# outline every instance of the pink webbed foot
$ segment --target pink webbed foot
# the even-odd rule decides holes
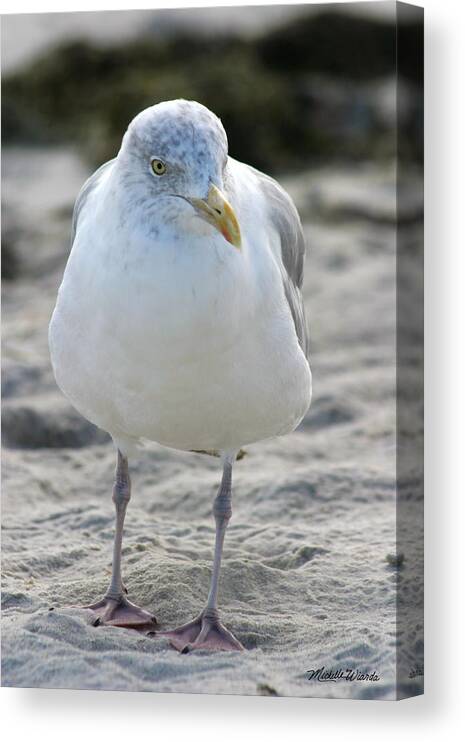
[[[172,646],[183,654],[186,654],[196,649],[202,649],[218,651],[244,650],[243,646],[228,629],[223,626],[218,617],[206,616],[201,614],[198,618],[179,627],[170,631],[156,632],[157,636],[163,636],[169,639]]]
[[[136,605],[123,595],[118,599],[106,597],[97,602],[83,607],[87,610],[92,611],[95,616],[93,623],[94,626],[105,625],[142,630],[152,629],[157,623],[156,619],[152,614]]]

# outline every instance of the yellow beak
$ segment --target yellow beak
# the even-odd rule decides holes
[[[241,236],[239,224],[233,209],[223,194],[215,185],[211,185],[208,193],[207,200],[192,198],[189,199],[190,203],[196,208],[202,218],[207,221],[219,231],[227,241],[238,249],[241,249]]]

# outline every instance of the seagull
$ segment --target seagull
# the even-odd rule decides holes
[[[218,590],[224,539],[231,513],[232,468],[242,446],[289,433],[297,427],[309,408],[312,388],[308,352],[308,336],[302,295],[305,243],[299,215],[289,195],[275,180],[228,155],[228,140],[220,118],[196,101],[172,100],[143,109],[130,123],[117,156],[99,168],[84,184],[75,204],[72,225],[72,246],[49,327],[50,356],[57,384],[74,407],[87,419],[110,434],[116,449],[116,475],[113,491],[116,518],[111,581],[103,598],[88,606],[95,624],[130,627],[165,636],[183,654],[195,649],[242,650],[244,645],[221,623],[218,607]],[[213,506],[216,531],[211,582],[205,607],[196,618],[173,630],[159,631],[155,616],[129,600],[122,578],[121,559],[124,519],[131,494],[129,459],[149,441],[181,451],[214,453],[222,459],[222,478]]]

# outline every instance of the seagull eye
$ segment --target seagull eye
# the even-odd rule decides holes
[[[158,159],[153,159],[151,162],[151,166],[154,173],[154,174],[159,175],[163,175],[166,171],[166,166],[163,161],[162,161]]]

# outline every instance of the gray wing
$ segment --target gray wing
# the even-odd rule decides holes
[[[90,195],[95,189],[100,182],[102,176],[114,162],[115,158],[100,166],[88,179],[87,179],[79,193],[74,206],[71,228],[71,247],[74,241],[79,217]]]
[[[260,187],[269,205],[269,214],[271,222],[279,235],[281,243],[281,254],[278,259],[281,270],[284,291],[294,322],[296,333],[304,354],[308,359],[309,349],[309,339],[304,306],[301,290],[302,289],[305,254],[305,241],[301,223],[297,210],[291,198],[279,185],[276,181],[251,167],[256,176]]]

